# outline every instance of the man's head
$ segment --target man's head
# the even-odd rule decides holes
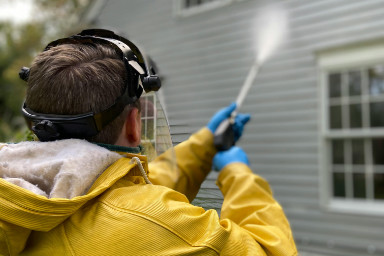
[[[125,138],[134,143],[122,143],[122,133],[130,133],[132,127],[140,128],[136,121],[140,122],[139,114],[140,104],[138,98],[141,94],[142,88],[138,85],[143,79],[145,88],[145,81],[158,77],[150,75],[143,57],[137,47],[127,40],[116,35],[112,32],[101,30],[86,31],[85,36],[76,35],[67,39],[60,39],[49,44],[45,51],[41,53],[35,58],[29,73],[27,94],[23,112],[27,119],[31,122],[35,132],[38,125],[45,127],[47,122],[56,130],[65,134],[65,138],[72,137],[86,139],[90,141],[113,144],[118,143],[131,146],[138,144],[136,136],[129,136]],[[71,123],[69,127],[67,120],[73,119],[76,115],[90,113],[90,118],[82,119],[83,124],[88,122],[95,123],[99,131],[96,135],[88,136],[79,134]],[[140,130],[134,129],[134,133],[140,137]],[[96,35],[88,33],[101,33],[101,37]]]
[[[28,86],[26,98],[26,105],[35,112],[42,113],[62,115],[73,115],[91,112],[97,113],[108,108],[122,93],[124,89],[124,79],[126,70],[123,63],[114,50],[105,45],[63,44],[41,53],[36,57],[31,67],[28,82]],[[126,117],[131,108],[129,105],[121,114],[98,134],[92,138],[85,138],[93,141],[113,144],[117,140]]]

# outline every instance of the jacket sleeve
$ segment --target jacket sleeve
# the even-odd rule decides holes
[[[194,134],[187,140],[181,143],[159,156],[153,161],[149,163],[149,178],[153,184],[166,186],[186,195],[190,202],[194,199],[200,188],[201,184],[211,170],[213,157],[216,152],[216,150],[213,144],[213,134],[206,128],[202,128],[201,130]]]
[[[226,166],[219,175],[217,183],[224,196],[220,220],[222,225],[232,224],[232,230],[228,242],[223,251],[223,255],[228,255],[239,246],[243,246],[238,242],[239,238],[251,247],[260,248],[251,244],[255,242],[260,245],[266,255],[273,255],[290,256],[297,255],[297,252],[288,220],[286,218],[282,208],[277,201],[273,198],[271,190],[268,184],[264,179],[257,175],[253,174],[246,164],[238,163],[233,163]]]

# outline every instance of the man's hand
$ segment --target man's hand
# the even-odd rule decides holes
[[[226,166],[229,164],[238,162],[243,163],[249,165],[249,161],[247,155],[240,147],[234,146],[229,149],[230,150],[218,152],[213,159],[213,166],[216,171],[220,171]]]
[[[214,134],[216,130],[219,126],[221,122],[230,117],[232,112],[236,109],[236,103],[233,103],[227,107],[220,110],[213,116],[207,125],[207,128]],[[241,113],[237,114],[233,126],[235,141],[236,142],[241,136],[245,125],[250,119],[250,115],[248,114],[239,114]]]

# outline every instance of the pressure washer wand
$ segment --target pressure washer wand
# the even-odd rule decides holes
[[[252,66],[249,72],[236,100],[236,109],[232,112],[231,117],[223,121],[216,130],[214,134],[214,144],[219,151],[227,150],[235,144],[235,137],[233,127],[237,113],[241,106],[249,90],[253,84],[253,82],[257,75],[260,67],[259,63],[255,62]]]

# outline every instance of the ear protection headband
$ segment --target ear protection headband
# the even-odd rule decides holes
[[[125,87],[122,95],[117,98],[114,103],[106,109],[98,113],[91,112],[77,115],[61,115],[37,113],[32,110],[24,103],[22,109],[22,113],[34,132],[41,141],[50,141],[69,138],[85,138],[95,136],[108,124],[113,120],[122,112],[126,105],[133,103],[139,99],[143,91],[147,92],[160,90],[161,82],[158,76],[154,72],[154,67],[149,67],[144,55],[140,51],[137,46],[127,39],[117,35],[112,31],[101,29],[90,29],[84,30],[80,33],[67,38],[58,39],[48,44],[44,50],[45,51],[62,44],[106,44],[114,48],[124,63],[126,70]],[[29,73],[29,68],[23,67],[19,74],[21,79],[28,81]],[[129,78],[133,75],[133,79]]]

